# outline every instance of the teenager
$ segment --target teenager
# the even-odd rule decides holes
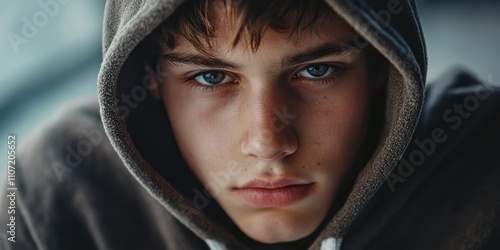
[[[107,1],[103,45],[103,61],[98,81],[99,101],[93,100],[68,107],[33,135],[19,151],[16,242],[6,244],[13,249],[396,249],[495,249],[499,247],[500,189],[500,156],[496,152],[500,145],[498,88],[482,84],[463,71],[456,70],[424,88],[427,61],[423,36],[414,1],[281,1],[188,0],[138,1]]]

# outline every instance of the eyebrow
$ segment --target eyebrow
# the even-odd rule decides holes
[[[292,56],[288,56],[281,61],[281,67],[288,67],[317,59],[328,56],[349,54],[361,51],[361,49],[355,46],[354,41],[343,41],[339,42],[335,41],[331,41],[308,49]],[[171,52],[164,55],[163,56],[164,61],[171,64],[187,64],[207,67],[212,68],[230,69],[233,70],[240,68],[240,66],[223,60],[210,55],[195,54],[187,53]]]
[[[328,56],[341,55],[346,55],[356,53],[361,51],[361,49],[355,46],[354,41],[341,41],[339,42],[335,41],[331,41],[309,49],[294,55],[286,58],[282,60],[282,67],[288,67],[306,62],[311,61]]]
[[[188,64],[208,67],[213,68],[231,69],[233,70],[239,68],[239,66],[214,57],[215,56],[199,55],[187,53],[180,53],[172,52],[164,55],[163,58],[167,63],[176,64]]]

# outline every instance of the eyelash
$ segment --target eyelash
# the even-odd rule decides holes
[[[206,85],[202,85],[194,83],[188,85],[189,87],[194,89],[197,90],[207,93],[211,93],[216,91],[223,86],[219,85],[216,85],[212,86]]]
[[[326,63],[317,63],[315,64],[307,65],[299,69],[292,77],[292,79],[297,79],[296,77],[299,73],[299,72],[312,65],[321,64],[334,68],[334,73],[333,71],[330,75],[323,78],[316,79],[308,78],[310,79],[304,78],[303,82],[304,81],[309,81],[314,83],[312,84],[324,86],[328,85],[332,83],[332,81],[335,82],[340,75],[345,72],[346,68],[345,66],[339,66],[338,64]]]
[[[313,82],[313,84],[319,85],[323,86],[331,84],[331,82],[336,80],[339,76],[341,74],[346,70],[346,66],[339,66],[338,64],[326,63],[316,63],[314,64],[307,65],[301,68],[295,73],[293,74],[292,79],[297,79],[296,75],[301,71],[308,67],[312,65],[321,64],[329,66],[334,68],[334,72],[330,75],[323,78],[315,79],[307,79],[303,81],[308,81]],[[224,88],[227,83],[225,83],[214,85],[203,85],[196,82],[195,78],[204,73],[212,71],[218,71],[216,70],[207,70],[198,72],[191,76],[187,78],[185,82],[189,88],[194,90],[199,91],[206,93],[211,93],[216,91],[220,89],[220,88]],[[221,71],[225,74],[228,72]]]
[[[196,84],[195,78],[204,73],[208,72],[210,71],[203,71],[198,73],[197,73],[187,79],[186,82],[185,82],[190,89],[203,92],[206,93],[210,93],[214,92],[223,87],[227,84],[209,85],[204,85],[197,83]],[[224,72],[225,74],[227,73],[225,72]]]

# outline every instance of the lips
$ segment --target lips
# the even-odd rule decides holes
[[[253,206],[262,207],[279,207],[291,205],[304,199],[311,194],[314,183],[310,183],[288,179],[281,179],[276,181],[254,180],[239,188],[234,189],[235,193]]]

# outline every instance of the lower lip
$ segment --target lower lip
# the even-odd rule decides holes
[[[246,201],[255,206],[262,207],[278,207],[291,205],[304,199],[311,193],[312,189],[313,183],[308,184],[300,185],[292,185],[279,188],[272,189],[260,188],[245,188],[235,189],[236,193],[242,197]]]

